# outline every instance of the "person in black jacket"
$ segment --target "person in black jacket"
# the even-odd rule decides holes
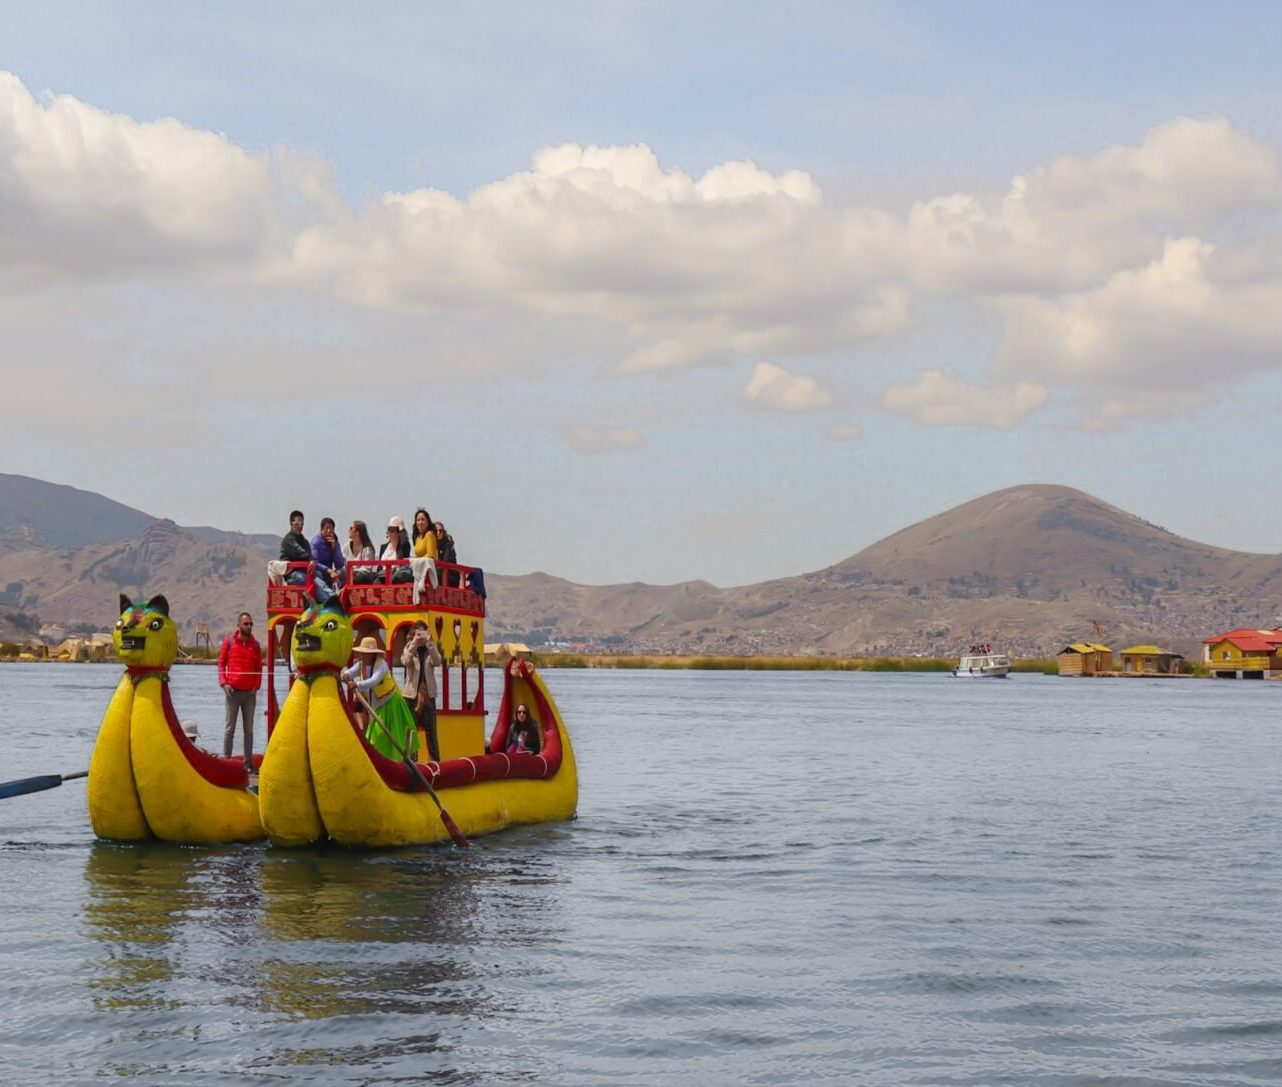
[[[434,533],[437,539],[438,561],[453,564],[458,563],[454,539],[446,530],[443,522],[437,520],[434,524]],[[447,584],[456,587],[460,584],[459,572],[451,570],[447,576]]]
[[[290,531],[282,537],[279,556],[280,560],[288,562],[312,562],[312,556],[310,544],[303,532],[305,520],[304,515],[300,510],[294,510],[289,514]],[[297,585],[305,584],[307,577],[306,569],[297,568],[288,571],[285,578],[286,584]]]

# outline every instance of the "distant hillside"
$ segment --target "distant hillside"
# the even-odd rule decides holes
[[[594,649],[645,652],[721,653],[954,655],[972,640],[992,641],[1018,655],[1051,655],[1069,641],[1090,637],[1118,648],[1153,641],[1194,657],[1201,638],[1233,626],[1278,626],[1282,612],[1282,557],[1231,551],[1189,541],[1070,487],[1031,484],[995,492],[911,526],[824,570],[727,590],[699,581],[670,585],[582,586],[545,573],[514,577],[487,571],[490,640],[563,641]],[[11,476],[0,479],[0,567],[0,628],[39,621],[111,625],[119,591],[165,591],[187,638],[198,621],[226,631],[241,607],[258,613],[264,601],[265,559],[275,556],[276,538],[178,527],[92,494]],[[70,544],[95,518],[89,510],[101,513],[100,536],[128,530],[126,537]],[[35,501],[35,510],[14,503],[24,496]]]
[[[1192,656],[1199,652],[1200,638],[1233,626],[1275,625],[1282,610],[1282,557],[1235,552],[1189,541],[1077,490],[1064,486],[1022,485],[987,495],[904,529],[824,571],[726,590],[698,582],[675,586],[579,586],[542,575],[516,579],[494,578],[494,623],[513,635],[556,636],[646,651],[954,655],[971,640],[997,641],[1020,655],[1050,655],[1068,641],[1100,637],[1119,649],[1128,643],[1157,641]]]
[[[24,476],[0,473],[0,546],[39,547],[74,549],[93,544],[108,543],[139,537],[157,517],[97,494]],[[182,530],[198,541],[213,544],[228,543],[274,554],[280,537],[264,534],[245,534],[201,526]]]

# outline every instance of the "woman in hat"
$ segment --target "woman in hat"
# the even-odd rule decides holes
[[[387,527],[387,540],[379,557],[384,560],[405,559],[410,556],[410,543],[407,536],[405,524],[402,518],[394,515],[389,519]]]
[[[383,561],[408,559],[410,555],[410,544],[403,519],[399,516],[392,516],[389,520],[387,528],[387,541],[378,557]],[[392,582],[413,581],[413,576],[410,567],[406,565],[392,568]]]
[[[365,636],[353,650],[355,658],[352,664],[340,674],[350,691],[359,692],[371,708],[371,713],[360,700],[356,701],[355,716],[364,730],[367,741],[383,755],[399,761],[406,757],[416,761],[419,748],[418,733],[412,713],[401,694],[398,686],[388,667],[385,652],[373,636]]]

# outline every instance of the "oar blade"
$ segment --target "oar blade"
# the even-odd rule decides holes
[[[64,779],[62,775],[53,774],[30,777],[0,784],[0,799],[19,796],[54,788],[61,785]]]
[[[450,835],[456,846],[460,848],[467,848],[471,845],[469,841],[445,809],[440,807],[440,815],[443,823]]]

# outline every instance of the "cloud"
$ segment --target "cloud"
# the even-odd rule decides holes
[[[1008,298],[997,305],[1005,320],[1005,340],[995,362],[997,371],[1008,376],[1017,374],[1072,388],[1108,392],[1112,390],[1188,392],[1277,365],[1282,345],[1282,279],[1270,271],[1264,279],[1217,275],[1217,248],[1192,238],[1171,239],[1157,258],[1142,266],[1117,273],[1098,288],[1053,298]]]
[[[964,382],[937,369],[920,372],[913,383],[894,383],[883,394],[882,405],[887,411],[907,417],[927,426],[948,425],[1010,429],[1047,401],[1047,391],[1043,386],[1021,381],[1013,385],[985,387]]]
[[[1113,147],[1093,156],[1063,156],[1014,179],[1003,194],[954,193],[915,203],[908,215],[906,249],[910,255],[913,281],[924,291],[973,297],[1006,293],[1072,291],[1091,287],[1121,270],[1153,259],[1173,233],[1210,230],[1234,216],[1279,208],[1282,203],[1282,164],[1275,149],[1234,130],[1223,117],[1203,120],[1179,118],[1153,128],[1139,147]]]
[[[15,75],[0,74],[0,292],[51,295],[89,282],[124,290],[136,284],[235,293],[356,315],[367,340],[350,349],[407,363],[407,381],[425,380],[439,355],[405,345],[447,344],[453,373],[529,369],[533,342],[541,360],[593,357],[608,371],[642,373],[762,359],[743,394],[756,406],[791,412],[827,407],[833,394],[812,378],[788,374],[789,360],[824,355],[858,364],[869,344],[959,307],[994,316],[998,330],[984,350],[983,385],[970,387],[937,371],[891,384],[883,405],[921,421],[1014,425],[1052,396],[1083,406],[1087,421],[1169,413],[1166,404],[1206,404],[1227,385],[1282,366],[1282,160],[1276,147],[1236,129],[1226,118],[1176,118],[1152,128],[1138,144],[1052,158],[991,189],[922,196],[905,211],[832,205],[809,172],[729,160],[695,174],[665,162],[648,146],[551,145],[535,152],[529,167],[460,196],[432,188],[381,194],[358,208],[342,198],[326,163],[282,151],[262,155],[173,119],[138,121],[62,95],[33,96]],[[337,360],[349,345],[340,332],[331,348]]]
[[[193,129],[172,118],[146,123],[91,107],[72,97],[49,95],[38,101],[14,75],[0,71],[0,216],[5,242],[0,260],[0,277],[16,284],[93,277],[127,278],[142,272],[177,267],[232,265],[244,270],[262,258],[288,225],[286,185],[270,159],[245,152],[223,136]],[[298,161],[288,169],[294,183],[288,199],[295,200],[306,171]]]
[[[794,413],[819,410],[829,406],[833,400],[832,394],[815,377],[795,375],[769,362],[759,362],[755,366],[751,376],[743,391],[744,400],[755,406],[775,411]]]
[[[1118,430],[1124,422],[1139,417],[1146,417],[1168,420],[1188,416],[1216,402],[1216,397],[1207,391],[1176,391],[1152,390],[1131,395],[1105,398],[1093,411],[1086,414],[1080,422],[1081,429],[1094,432],[1106,432]]]
[[[567,434],[567,439],[572,448],[581,453],[588,454],[596,454],[614,451],[638,448],[644,445],[645,441],[643,434],[634,428],[605,428],[578,426],[570,429]]]
[[[826,436],[828,440],[835,442],[849,442],[861,440],[864,435],[864,429],[857,424],[845,423],[839,423],[830,428]]]

